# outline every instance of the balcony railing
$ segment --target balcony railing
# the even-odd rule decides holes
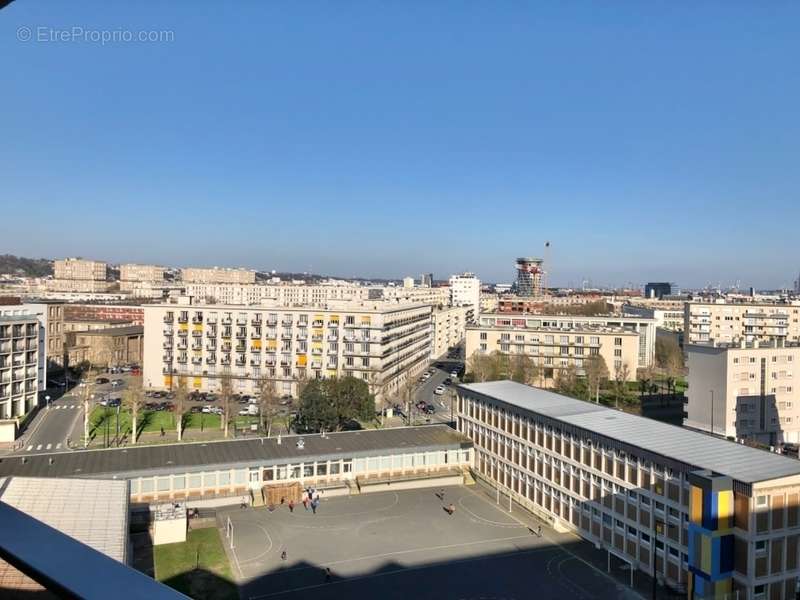
[[[177,320],[179,324],[184,324],[188,323],[188,316],[184,315],[180,315]]]
[[[163,318],[163,322],[166,323],[170,323],[170,325],[173,321],[173,316],[171,315],[165,315]]]
[[[163,348],[167,349],[172,347],[172,342],[170,341],[166,341],[162,343]]]

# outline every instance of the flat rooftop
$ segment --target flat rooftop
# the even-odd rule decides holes
[[[279,445],[278,438],[252,438],[237,440],[144,446],[102,450],[87,450],[68,453],[42,454],[31,456],[7,456],[0,459],[0,476],[57,477],[110,477],[116,475],[127,477],[180,471],[194,472],[216,467],[242,468],[273,464],[340,458],[353,458],[404,453],[412,450],[420,452],[451,449],[470,448],[474,445],[469,439],[446,425],[430,425],[426,426],[328,433],[323,437],[319,434],[283,436]],[[302,449],[296,443],[301,437],[303,441]]]
[[[459,388],[566,423],[603,436],[700,469],[706,469],[729,476],[738,481],[749,484],[790,476],[800,475],[800,461],[719,438],[706,434],[635,415],[510,381],[497,381],[460,385]]]
[[[64,479],[17,477],[0,478],[0,501],[9,505],[110,557],[122,563],[126,563],[129,491],[127,481],[80,479]]]

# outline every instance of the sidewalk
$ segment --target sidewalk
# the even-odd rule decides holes
[[[202,431],[198,428],[184,430],[181,443],[208,441],[217,441],[226,439],[222,430],[216,427],[206,428]],[[163,437],[160,431],[154,431],[142,432],[139,436],[135,445],[173,444],[178,442],[177,431],[173,429],[165,430]],[[104,448],[104,430],[98,430],[95,436],[87,446],[87,448]],[[109,429],[109,447],[117,447],[115,440],[115,430]],[[132,446],[128,435],[124,435],[118,447]],[[234,431],[230,429],[228,439],[243,439],[257,436],[251,435],[234,437]]]

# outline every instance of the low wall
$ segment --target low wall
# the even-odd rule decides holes
[[[360,492],[363,494],[368,493],[400,490],[415,489],[461,485],[464,483],[463,475],[456,474],[435,477],[418,479],[376,480],[372,481],[368,480],[363,481],[359,481]]]

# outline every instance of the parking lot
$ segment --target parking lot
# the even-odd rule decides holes
[[[225,541],[227,518],[232,519],[234,549],[227,548],[245,600],[258,600],[267,598],[296,599],[372,598],[406,600],[410,598],[471,599],[575,598],[582,600],[609,598],[638,598],[631,590],[583,560],[573,549],[588,544],[575,537],[545,529],[539,538],[534,521],[526,522],[521,514],[510,514],[477,489],[459,486],[445,488],[444,499],[438,496],[439,489],[412,490],[323,499],[316,515],[299,505],[291,514],[287,507],[227,510],[219,514],[220,531]],[[443,509],[451,503],[456,508],[451,516]]]

